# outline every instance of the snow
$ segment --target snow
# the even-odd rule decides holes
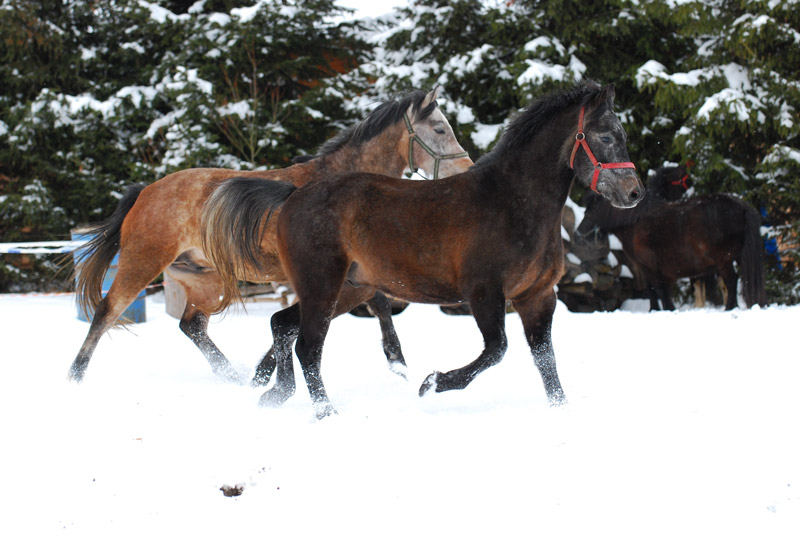
[[[4,328],[4,372],[1,377],[3,447],[0,532],[7,534],[110,534],[173,533],[308,534],[319,531],[335,534],[512,534],[557,531],[563,534],[735,534],[794,535],[800,525],[800,439],[795,420],[800,401],[800,362],[792,332],[800,321],[800,306],[726,312],[710,309],[655,313],[626,312],[575,314],[560,305],[554,318],[553,337],[560,376],[570,403],[550,409],[515,313],[507,316],[509,349],[504,360],[478,377],[466,390],[417,397],[418,386],[432,370],[449,370],[469,363],[483,346],[473,318],[443,315],[435,306],[413,305],[394,318],[409,366],[407,382],[388,370],[381,350],[377,321],[345,315],[331,324],[322,371],[338,415],[317,423],[300,372],[297,393],[283,408],[263,409],[256,405],[263,390],[220,382],[155,296],[147,298],[148,322],[102,337],[82,386],[67,383],[66,372],[89,327],[77,319],[70,296],[0,296],[0,319]],[[270,341],[267,325],[276,305],[261,303],[212,321],[211,335],[242,374],[248,377]],[[243,486],[240,497],[224,497],[221,486]]]
[[[523,49],[528,52],[534,53],[541,49],[555,49],[559,55],[563,55],[567,51],[563,45],[559,40],[550,38],[549,36],[539,36],[524,45]]]
[[[478,149],[487,150],[490,144],[496,139],[498,134],[504,125],[502,124],[487,125],[475,122],[474,126],[475,130],[471,135],[471,139]]]
[[[336,0],[336,5],[350,9],[356,10],[355,14],[358,18],[377,17],[391,13],[395,9],[407,6],[408,0]]]
[[[652,83],[652,79],[664,79],[678,85],[695,86],[699,84],[705,79],[710,77],[709,73],[703,69],[698,69],[683,73],[667,74],[667,70],[665,66],[656,60],[649,60],[638,69],[635,77],[638,88],[641,88],[648,84]]]
[[[540,60],[536,60],[526,59],[525,62],[528,66],[526,70],[517,78],[517,85],[533,84],[537,85],[542,83],[546,80],[551,79],[557,81],[563,81],[566,74],[566,68],[562,65],[553,65]]]
[[[582,283],[592,283],[592,278],[590,274],[585,272],[584,272],[575,277],[573,283],[579,284]]]
[[[180,20],[184,20],[188,18],[188,15],[176,15],[169,10],[153,3],[147,2],[144,0],[139,0],[139,5],[149,10],[151,19],[160,24],[164,24],[168,21],[172,22]]]
[[[619,277],[622,278],[628,278],[633,279],[634,277],[630,269],[627,265],[622,265]]]

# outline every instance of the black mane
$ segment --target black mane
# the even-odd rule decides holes
[[[578,103],[584,103],[599,93],[601,87],[593,82],[587,82],[576,86],[572,89],[539,97],[528,106],[514,115],[494,149],[480,158],[476,163],[475,167],[487,165],[506,158],[506,154],[516,152],[526,145],[534,134],[550,119],[553,114],[568,106]]]
[[[423,109],[419,109],[427,93],[420,90],[414,90],[408,93],[394,98],[381,104],[359,123],[345,130],[323,144],[314,158],[331,154],[348,145],[359,145],[377,136],[387,128],[401,120],[405,111],[412,105],[416,117],[421,119],[428,118],[438,105],[435,100]]]

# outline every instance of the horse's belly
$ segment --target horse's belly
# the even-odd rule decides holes
[[[347,281],[355,286],[372,286],[387,294],[408,302],[437,304],[446,303],[457,303],[464,300],[458,287],[446,277],[422,273],[418,270],[414,271],[398,271],[385,266],[370,267],[357,263],[353,263],[348,272]]]
[[[377,287],[383,292],[405,301],[417,303],[438,304],[450,304],[463,302],[463,296],[455,289],[449,287],[443,286],[439,283],[434,281],[416,281],[412,283],[406,283],[400,281],[389,284],[383,284]]]

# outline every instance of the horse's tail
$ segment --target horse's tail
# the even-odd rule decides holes
[[[93,236],[88,242],[75,250],[74,255],[78,259],[75,266],[76,274],[76,298],[79,308],[89,319],[102,299],[102,288],[105,275],[120,247],[121,227],[126,217],[146,185],[142,184],[133,184],[126,189],[115,210],[109,218],[102,222],[81,230],[81,233]]]
[[[202,211],[201,230],[204,253],[217,270],[223,285],[223,292],[219,310],[226,308],[232,301],[240,299],[238,281],[247,279],[249,274],[266,272],[269,261],[275,257],[261,250],[261,243],[263,235],[275,210],[281,206],[297,188],[292,184],[280,181],[241,177],[236,177],[222,182],[207,200]]]
[[[745,206],[745,233],[740,267],[744,299],[748,308],[757,304],[761,306],[766,305],[766,297],[764,277],[763,251],[764,249],[760,233],[761,217],[757,210],[749,205]]]

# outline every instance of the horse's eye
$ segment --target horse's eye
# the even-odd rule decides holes
[[[611,143],[612,139],[611,137],[607,136],[603,136],[602,135],[601,140],[603,143]]]
[[[442,128],[436,128],[434,129],[435,133],[442,135],[446,133],[446,131]]]

